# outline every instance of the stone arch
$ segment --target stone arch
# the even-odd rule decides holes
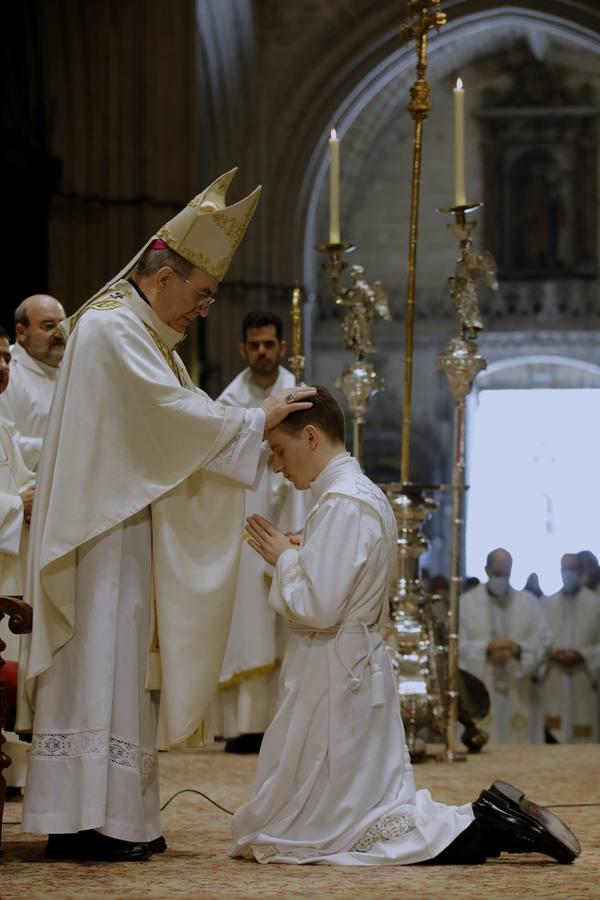
[[[319,262],[312,248],[316,242],[316,226],[319,200],[328,169],[327,148],[328,126],[334,121],[341,137],[348,134],[368,106],[372,110],[368,121],[377,123],[377,128],[370,131],[370,139],[363,133],[358,133],[355,147],[344,146],[344,164],[350,184],[346,203],[352,204],[352,182],[360,183],[360,161],[372,145],[379,142],[390,118],[405,106],[409,87],[414,79],[414,49],[398,45],[397,36],[390,35],[389,22],[386,35],[373,40],[373,52],[364,51],[363,56],[370,58],[371,68],[351,83],[349,78],[345,95],[336,98],[331,90],[331,105],[326,114],[319,107],[310,118],[313,134],[302,137],[304,145],[311,148],[305,161],[300,190],[296,195],[292,246],[303,251],[303,280],[309,291],[315,289]],[[467,3],[456,3],[454,16],[440,33],[431,37],[428,76],[431,83],[438,81],[456,71],[457,66],[466,64],[484,55],[497,52],[523,38],[528,39],[538,53],[542,39],[552,36],[598,53],[598,40],[591,13],[585,24],[575,14],[576,8],[567,3],[549,4],[548,12],[540,13],[526,4],[472,11]],[[284,262],[280,247],[274,243],[274,267]],[[278,191],[278,200],[290,207],[283,191]],[[298,181],[289,179],[287,183],[297,191]],[[288,104],[287,117],[293,115],[293,102]]]
[[[474,399],[482,390],[549,388],[566,388],[571,389],[600,388],[600,365],[584,360],[560,355],[540,354],[530,354],[524,356],[512,357],[494,362],[478,376],[473,389]]]

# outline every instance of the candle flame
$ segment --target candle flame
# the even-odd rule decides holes
[[[332,128],[330,135],[330,137],[332,140],[336,140],[337,138],[337,133],[335,128]]]
[[[461,78],[459,77],[456,82],[456,89],[461,90],[463,89],[463,82]]]

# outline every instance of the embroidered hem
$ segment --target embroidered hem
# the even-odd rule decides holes
[[[142,748],[135,744],[110,735],[108,728],[95,731],[34,733],[32,738],[31,759],[70,759],[88,756],[93,757],[108,756],[109,762],[120,767],[137,771],[142,781],[146,781],[158,764],[158,752],[154,749]]]

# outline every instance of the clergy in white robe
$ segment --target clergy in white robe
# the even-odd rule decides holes
[[[261,408],[245,411],[222,407],[193,385],[175,349],[192,320],[205,315],[257,202],[258,191],[228,208],[223,202],[233,171],[214,182],[153,237],[119,277],[69,319],[69,337],[44,443],[33,515],[26,594],[33,607],[33,631],[22,652],[24,683],[17,725],[24,729],[33,710],[33,740],[23,813],[23,830],[51,834],[46,851],[50,856],[114,860],[148,858],[152,849],[166,849],[160,835],[157,749],[201,742],[208,728],[207,711],[217,686],[230,617],[243,531],[244,491],[255,480],[265,426],[270,427],[298,405],[295,400],[313,392],[302,388],[266,399]]]
[[[24,462],[18,437],[10,423],[0,417],[0,593],[8,595],[23,595],[28,528],[34,489],[35,476],[27,467]],[[22,788],[26,778],[28,745],[20,741],[17,735],[11,732],[5,732],[7,743],[4,749],[11,758],[11,764],[3,773],[8,786]],[[0,393],[4,392],[10,377],[10,351],[8,335],[0,328]],[[0,638],[7,644],[3,656],[6,661],[17,661],[19,657],[19,636],[12,633],[8,627],[8,622],[5,617],[0,623]]]
[[[438,855],[473,823],[472,805],[453,807],[434,802],[427,790],[416,790],[401,718],[397,689],[389,656],[377,626],[387,611],[387,594],[395,570],[397,531],[393,513],[383,493],[363,475],[357,462],[343,449],[344,416],[331,395],[319,386],[310,419],[292,418],[309,422],[298,432],[281,426],[268,436],[278,467],[299,489],[309,485],[315,504],[308,517],[299,549],[260,516],[247,520],[253,548],[276,567],[269,602],[288,622],[290,635],[281,670],[279,708],[263,739],[252,797],[233,817],[231,853],[264,863],[323,863],[353,865],[392,865],[422,862]]]
[[[600,567],[597,556],[591,550],[582,550],[577,555],[582,567],[582,581],[583,585],[596,593],[600,596]]]
[[[565,554],[561,561],[563,589],[544,600],[544,607],[553,635],[553,644],[550,656],[540,673],[545,726],[559,743],[577,743],[598,742],[600,738],[600,707],[599,694],[600,672],[600,596],[582,584],[583,573],[581,562],[577,554]]]
[[[234,608],[217,697],[215,729],[228,740],[227,749],[232,752],[257,752],[261,734],[269,724],[275,711],[279,666],[286,638],[284,623],[267,602],[273,570],[245,543],[242,548]],[[247,313],[242,323],[241,355],[248,365],[217,398],[225,405],[247,409],[258,406],[267,396],[295,385],[294,375],[280,364],[288,345],[282,337],[282,321],[276,314],[263,311]],[[283,532],[300,532],[312,503],[310,491],[298,491],[278,473],[266,465],[254,490],[246,492],[246,515],[257,513],[271,521]]]
[[[12,348],[11,375],[9,386],[0,398],[0,416],[11,422],[19,435],[22,452],[29,468],[37,468],[42,442],[57,381],[60,363],[64,354],[65,339],[58,327],[65,318],[64,307],[54,298],[47,295],[34,295],[21,302],[15,311],[16,342]]]
[[[489,553],[486,565],[488,581],[463,594],[460,599],[460,666],[479,678],[486,686],[490,695],[491,707],[488,716],[479,724],[490,733],[490,743],[544,743],[543,717],[537,671],[549,654],[552,637],[540,600],[531,593],[513,589],[509,582],[512,566],[512,558],[506,550],[499,548]]]

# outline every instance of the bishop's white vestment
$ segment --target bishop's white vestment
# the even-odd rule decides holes
[[[233,601],[243,531],[244,489],[255,481],[265,420],[263,410],[245,411],[222,407],[193,385],[173,347],[183,336],[163,323],[128,281],[119,281],[87,306],[71,328],[42,452],[32,526],[25,598],[34,605],[32,639],[22,642],[22,693],[17,726],[26,730],[33,711],[33,740],[23,813],[23,830],[44,833],[68,833],[89,829],[129,841],[150,841],[160,835],[157,750],[200,741],[222,662]]]
[[[271,605],[288,620],[290,635],[280,675],[279,708],[262,742],[252,799],[233,815],[231,856],[243,856],[264,863],[322,863],[356,865],[408,864],[434,858],[472,823],[472,806],[452,807],[433,802],[427,790],[416,791],[400,713],[398,693],[389,656],[376,625],[387,612],[387,595],[395,568],[397,531],[393,514],[385,496],[362,473],[357,462],[345,452],[335,457],[310,486],[316,503],[307,519],[300,550],[286,550],[277,561],[270,596]]]
[[[600,738],[600,598],[597,593],[582,586],[575,594],[565,594],[561,591],[545,599],[543,604],[553,635],[553,649],[579,650],[585,661],[573,667],[566,668],[549,659],[540,672],[543,705],[546,727],[560,743],[577,743],[598,742]]]
[[[23,595],[28,528],[24,520],[24,508],[19,494],[35,482],[35,476],[25,465],[18,436],[9,422],[0,418],[0,593],[7,595]],[[27,769],[28,745],[20,741],[16,734],[5,732],[7,743],[6,750],[12,761],[11,766],[3,771],[7,784],[14,787],[24,787]],[[3,656],[6,661],[17,661],[19,657],[19,636],[12,633],[8,627],[8,619],[4,618],[0,623],[0,638],[7,644]]]
[[[25,460],[29,468],[36,469],[38,464],[44,435],[59,373],[59,368],[50,366],[30,356],[20,344],[16,343],[11,348],[10,381],[5,391],[0,396],[0,416],[12,423],[19,436],[19,440]]]
[[[528,591],[520,591],[510,588],[504,597],[495,597],[488,592],[486,584],[481,584],[460,596],[460,666],[483,681],[489,692],[491,704],[489,715],[478,724],[490,733],[490,743],[544,743],[544,727],[537,671],[551,649],[552,635],[543,610],[543,602]],[[511,658],[504,666],[492,664],[486,653],[489,642],[496,637],[509,638],[521,646],[520,659]]]
[[[267,602],[273,570],[245,542],[242,548],[234,608],[217,697],[215,730],[226,738],[251,733],[263,733],[268,726],[275,712],[279,666],[287,636],[283,621]],[[298,491],[281,475],[266,465],[253,490],[246,492],[246,516],[259,513],[283,532],[302,530],[307,514],[313,504],[311,491]],[[280,365],[277,379],[266,391],[253,380],[251,371],[248,367],[235,378],[218,399],[222,404],[246,409],[258,406],[267,396],[295,385],[294,375]]]

